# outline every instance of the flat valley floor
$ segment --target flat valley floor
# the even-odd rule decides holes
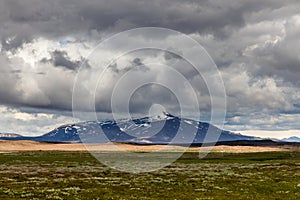
[[[117,171],[102,164],[81,146],[76,145],[72,147],[67,144],[49,144],[21,141],[5,142],[1,141],[0,158],[0,200],[11,199],[300,199],[300,155],[299,148],[291,146],[277,147],[218,146],[214,148],[205,158],[199,159],[199,148],[191,148],[172,164],[154,172],[135,174]],[[148,151],[154,151],[159,146],[151,146],[152,149],[141,149],[141,146],[127,145],[120,145],[122,149],[133,151],[142,157]],[[107,144],[104,149],[109,150]],[[168,152],[172,154],[177,152]]]
[[[182,147],[178,146],[154,145],[136,145],[117,143],[96,144],[92,144],[86,145],[82,144],[58,143],[50,143],[31,141],[8,141],[0,140],[0,154],[1,152],[32,151],[88,151],[86,150],[95,151],[119,151],[119,150],[135,152],[149,152],[161,150],[164,148],[164,151],[179,151],[186,150],[189,152],[210,151],[215,152],[240,153],[261,152],[272,152],[276,151],[278,152],[287,151],[296,152],[300,152],[300,145],[291,145],[269,146],[238,146],[240,145],[232,146],[222,145],[210,147],[194,147],[186,149]]]

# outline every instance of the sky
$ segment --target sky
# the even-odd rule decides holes
[[[91,91],[79,90],[75,99],[82,104],[81,108],[88,114],[93,111],[84,103],[89,100],[85,95],[95,94],[95,108],[98,118],[103,119],[111,118],[112,108],[110,104],[114,88],[120,79],[128,72],[134,70],[130,80],[140,79],[157,81],[162,80],[169,84],[179,84],[176,91],[157,85],[147,85],[136,90],[130,100],[130,111],[136,115],[147,115],[153,104],[163,105],[165,111],[176,114],[179,106],[175,91],[187,97],[183,103],[191,118],[198,118],[189,101],[194,93],[187,87],[182,87],[168,72],[166,67],[152,67],[151,62],[170,66],[182,74],[196,92],[201,113],[201,120],[208,121],[212,104],[208,90],[203,79],[180,54],[180,49],[184,51],[190,48],[179,38],[164,38],[159,35],[140,35],[126,42],[119,43],[113,48],[97,49],[99,43],[118,33],[135,28],[148,27],[161,27],[177,31],[188,36],[199,43],[207,51],[201,53],[202,57],[207,52],[218,68],[218,73],[223,79],[226,95],[226,117],[224,123],[224,129],[263,137],[282,138],[295,135],[300,137],[300,13],[300,2],[296,0],[184,0],[156,0],[152,1],[140,0],[85,0],[55,0],[51,1],[35,0],[0,0],[0,132],[18,133],[25,135],[41,135],[63,124],[72,123],[83,120],[73,117],[72,106],[74,87],[79,73],[88,80],[96,84],[100,75],[95,72],[102,72],[106,69],[104,76],[96,90]],[[169,51],[145,49],[125,55],[107,65],[100,65],[107,58],[124,48],[137,44],[142,45],[150,41],[158,45],[170,45],[175,41],[178,47],[178,55]],[[122,104],[126,95],[127,87],[131,87],[129,83],[122,85],[116,104]],[[196,59],[200,55],[193,55]]]

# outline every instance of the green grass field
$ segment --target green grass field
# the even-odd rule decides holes
[[[130,174],[113,170],[101,164],[88,153],[84,152],[47,152],[37,151],[32,152],[4,153],[0,154],[0,199],[120,199],[300,199],[300,152],[279,152],[235,154],[225,153],[211,153],[204,159],[198,159],[198,153],[186,153],[178,160],[169,166],[155,172],[140,174]]]

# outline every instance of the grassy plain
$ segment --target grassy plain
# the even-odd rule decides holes
[[[213,152],[203,159],[198,159],[198,153],[194,152],[185,153],[182,157],[172,164],[158,171],[140,174],[132,174],[113,170],[100,163],[87,152],[80,151],[76,152],[54,151],[34,151],[30,152],[22,152],[0,153],[0,200],[11,199],[300,199],[300,152],[271,152],[249,153],[229,153]]]

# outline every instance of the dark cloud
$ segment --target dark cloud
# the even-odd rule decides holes
[[[52,57],[50,61],[52,62],[55,67],[63,67],[67,69],[76,71],[79,68],[82,61],[81,60],[75,61],[71,61],[71,59],[67,54],[67,52],[63,51],[54,50],[56,51],[52,52],[51,57]]]
[[[141,58],[134,58],[133,60],[129,62],[129,64],[120,68],[117,63],[113,63],[108,66],[108,69],[117,74],[121,75],[127,72],[132,70],[145,72],[149,70],[149,68],[142,62]]]
[[[113,72],[118,74],[120,71],[118,68],[117,64],[115,63],[111,64],[108,66],[108,69],[112,71]]]
[[[22,92],[17,90],[19,81],[20,81],[20,77],[18,73],[14,73],[12,69],[14,64],[12,61],[11,61],[6,57],[0,54],[0,102],[2,103],[9,104],[13,104],[17,102],[18,97],[22,95]]]
[[[146,72],[150,69],[142,62],[141,58],[136,58],[131,61],[131,66],[126,67],[125,66],[124,71],[128,71],[132,69],[134,70],[143,71],[141,72]]]
[[[182,57],[181,56],[171,52],[167,52],[167,50],[164,54],[164,58],[167,60],[182,59]]]
[[[300,40],[296,38],[290,38],[288,37],[277,43],[273,45],[265,46],[259,49],[257,49],[252,52],[255,57],[257,61],[256,64],[260,66],[258,70],[255,73],[256,76],[263,75],[274,76],[283,79],[287,82],[290,82],[300,87],[299,73],[300,75],[300,59],[297,52],[299,51],[300,47]]]
[[[228,98],[228,111],[231,125],[247,123],[245,119],[241,121],[239,113],[243,113],[243,119],[249,113],[256,113],[257,110],[272,113],[292,113],[299,109],[298,103],[300,98],[299,86],[300,61],[299,57],[300,45],[299,35],[300,31],[299,2],[295,0],[282,1],[278,0],[230,0],[226,1],[216,0],[206,0],[202,1],[192,0],[183,1],[179,0],[166,0],[142,1],[128,0],[123,1],[113,0],[55,0],[51,1],[29,0],[0,1],[0,104],[12,105],[16,107],[23,106],[53,110],[72,110],[72,91],[76,73],[83,62],[87,72],[93,73],[94,63],[84,62],[84,58],[87,54],[81,53],[92,49],[98,41],[120,31],[132,28],[149,26],[170,28],[188,34],[203,45],[208,51],[218,66],[225,82]],[[142,56],[129,56],[128,60],[121,62],[117,61],[109,66],[110,72],[104,85],[104,90],[100,92],[96,107],[98,111],[111,112],[109,97],[117,80],[127,72],[132,70],[136,73],[131,79],[146,78],[155,80],[161,78],[169,78],[172,85],[177,83],[160,70],[152,71],[147,63],[154,60],[171,66],[189,80],[194,88],[198,88],[203,109],[210,104],[208,93],[205,83],[197,73],[181,56],[170,52],[160,53],[153,55],[147,52]],[[171,94],[158,87],[146,87],[136,93],[132,101],[131,111],[146,113],[152,102],[157,102],[170,108],[177,109],[176,102]],[[89,93],[88,89],[82,93],[82,100]],[[74,45],[82,43],[81,49]],[[185,47],[178,40],[179,47]],[[60,41],[66,41],[64,45],[60,45]],[[128,91],[124,84],[124,94]],[[48,49],[49,42],[53,45]],[[178,91],[182,90],[179,84]]]
[[[17,69],[9,71],[12,73],[18,74],[22,72],[21,70]]]
[[[165,1],[157,0],[149,2],[145,0],[137,2],[133,0],[120,1],[114,0],[92,0],[82,1],[78,0],[64,1],[60,0],[48,1],[26,0],[1,1],[0,21],[3,28],[1,29],[2,43],[3,47],[7,49],[15,48],[39,36],[48,37],[59,37],[63,35],[70,35],[91,34],[93,30],[100,32],[107,31],[112,32],[123,30],[134,27],[154,26],[170,28],[187,33],[210,33],[222,38],[229,35],[235,30],[245,25],[249,14],[267,9],[274,9],[279,8],[285,4],[281,1],[266,1],[250,0],[246,1],[242,0],[238,1],[200,1],[188,0],[190,1],[169,0]]]

